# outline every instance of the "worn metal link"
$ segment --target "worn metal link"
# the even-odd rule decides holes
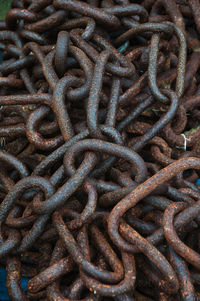
[[[0,22],[0,251],[0,268],[6,269],[7,286],[10,299],[14,301],[69,301],[73,300],[92,301],[114,300],[119,301],[197,301],[200,297],[200,142],[200,72],[200,6],[198,0],[144,0],[140,1],[116,0],[13,0],[5,19]],[[21,275],[29,278],[26,291],[21,285]]]

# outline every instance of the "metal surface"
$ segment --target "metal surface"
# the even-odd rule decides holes
[[[200,177],[200,78],[199,74],[200,60],[200,6],[198,0],[146,0],[140,1],[118,0],[14,0],[4,21],[0,21],[0,51],[3,59],[0,66],[0,267],[6,268],[8,293],[11,300],[18,301],[38,300],[129,301],[197,301],[200,297],[200,193],[197,181]],[[20,282],[21,276],[29,277],[27,291],[23,289]]]

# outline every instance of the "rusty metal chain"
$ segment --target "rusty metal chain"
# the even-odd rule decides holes
[[[141,1],[119,0],[13,0],[5,19],[0,22],[0,52],[3,59],[0,63],[0,266],[6,269],[8,294],[13,301],[47,300],[122,301],[195,301],[200,300],[200,183],[200,111],[200,4],[198,0],[145,0]],[[20,280],[23,275],[29,279],[26,291],[22,288]]]

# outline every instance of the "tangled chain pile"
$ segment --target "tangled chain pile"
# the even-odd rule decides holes
[[[134,301],[200,300],[200,191],[195,183],[200,175],[200,6],[199,0],[53,0],[14,0],[4,22],[0,21],[0,49],[3,59],[0,65],[0,134],[1,140],[0,163],[0,264],[7,269],[7,285],[10,298],[17,301],[38,300],[62,301],[77,300],[94,301],[101,300]],[[22,275],[30,278],[26,293],[22,290],[20,279]]]

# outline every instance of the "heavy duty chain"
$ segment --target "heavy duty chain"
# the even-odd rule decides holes
[[[120,301],[194,301],[200,300],[200,191],[197,184],[200,174],[200,2],[196,0],[84,0],[14,0],[4,21],[0,21],[0,51],[4,60],[0,63],[0,225],[0,265],[7,270],[7,286],[10,299],[16,301],[40,300],[45,301],[68,301],[72,300],[99,301],[113,300]],[[20,282],[21,275],[29,278],[26,292],[22,288]]]

